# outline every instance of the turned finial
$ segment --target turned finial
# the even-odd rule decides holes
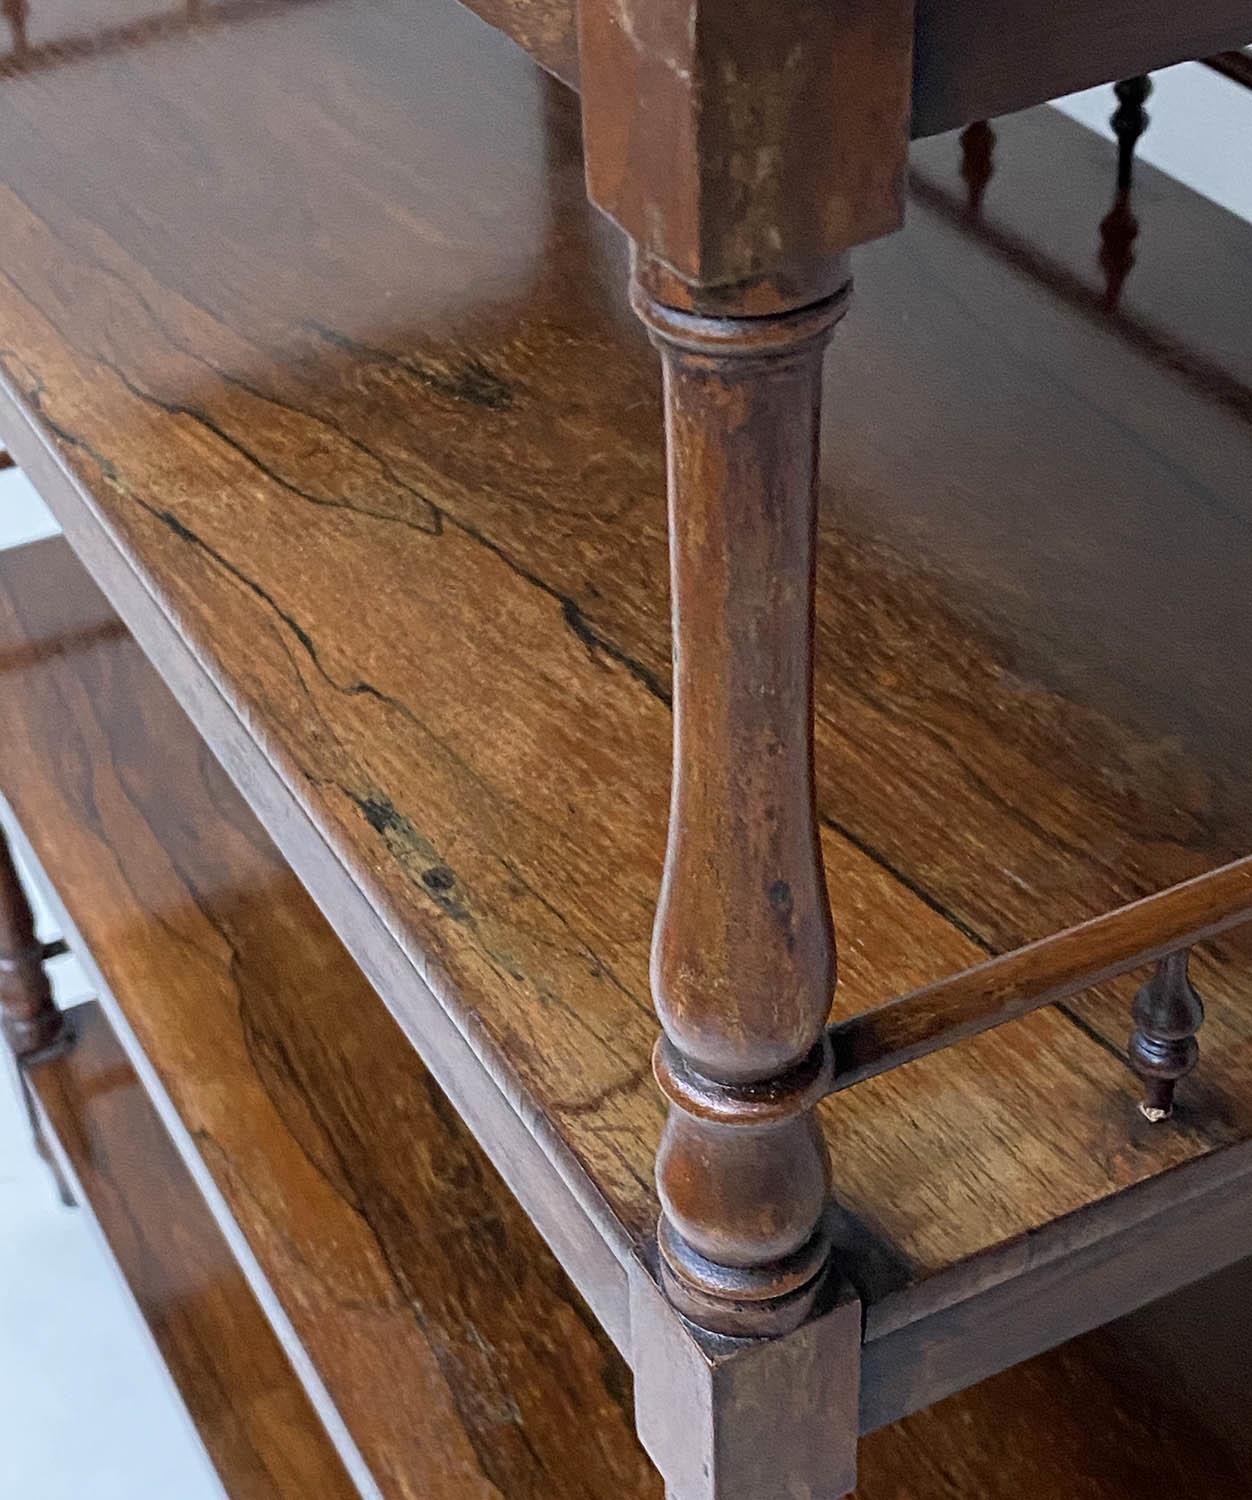
[[[1145,1084],[1145,1097],[1139,1107],[1145,1117],[1154,1124],[1172,1115],[1176,1084],[1197,1065],[1199,1050],[1195,1035],[1204,1020],[1204,1006],[1188,975],[1190,949],[1181,949],[1160,960],[1152,977],[1138,991],[1131,1010],[1135,1026],[1129,1044],[1130,1065]]]
[[[1144,106],[1153,89],[1149,76],[1141,75],[1118,82],[1113,88],[1119,104],[1110,117],[1110,124],[1118,141],[1118,189],[1124,192],[1130,188],[1133,173],[1134,153],[1138,142],[1150,123],[1150,117]]]

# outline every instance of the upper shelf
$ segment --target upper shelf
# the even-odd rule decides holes
[[[913,134],[920,139],[976,120],[1020,110],[1072,91],[1246,45],[1252,27],[1244,0],[1210,0],[1181,17],[1175,5],[1143,3],[1130,12],[1115,0],[1085,0],[1059,13],[1050,0],[1019,0],[989,8],[986,0],[918,0],[913,31]],[[77,55],[103,50],[123,50],[210,20],[229,21],[254,15],[282,0],[96,0],[86,7],[71,0],[7,0],[7,38],[0,29],[0,71],[43,69]],[[574,88],[579,80],[576,0],[463,0],[470,10],[517,42],[538,64]]]
[[[111,598],[622,1344],[621,1262],[654,1222],[652,1164],[662,1112],[649,1072],[648,937],[663,845],[670,734],[662,458],[655,360],[624,302],[623,247],[583,202],[575,101],[445,0],[330,1],[221,11],[212,24],[0,81],[0,428]],[[982,220],[965,213],[955,142],[920,147],[910,232],[861,256],[859,298],[830,359],[817,715],[823,842],[841,940],[841,1015],[1252,849],[1249,495],[1247,226],[1144,173],[1135,265],[1117,315],[1104,312],[1098,229],[1113,195],[1110,153],[1075,127],[1043,113],[1005,125]],[[852,1268],[868,1300],[870,1340],[1124,1224],[1120,1194],[1252,1137],[1247,937],[1231,936],[1196,968],[1211,1005],[1203,1062],[1171,1127],[1141,1125],[1124,1067],[1125,993],[1042,1014],[839,1096],[825,1106]]]

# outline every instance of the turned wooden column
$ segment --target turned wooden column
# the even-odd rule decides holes
[[[646,269],[634,282],[634,304],[662,355],[667,431],[674,654],[674,765],[667,856],[654,933],[651,982],[662,1027],[654,1068],[670,1109],[657,1164],[660,1262],[666,1294],[690,1320],[714,1332],[771,1335],[799,1325],[809,1310],[829,1251],[825,1213],[829,1192],[828,1154],[812,1108],[830,1086],[831,1060],[824,1034],[835,978],[835,948],[815,815],[812,736],[814,542],[822,355],[846,301],[846,285],[814,304],[767,317],[708,317],[659,301]]]
[[[35,934],[33,916],[17,873],[6,838],[0,830],[0,1026],[12,1051],[19,1057],[51,1045],[60,1037],[62,1022],[52,996],[43,961],[43,949]]]
[[[794,0],[747,7],[738,0],[578,0],[583,139],[589,197],[627,233],[634,247],[633,303],[662,355],[667,435],[674,646],[674,768],[667,854],[653,940],[652,989],[663,1032],[654,1067],[669,1108],[658,1157],[658,1266],[645,1251],[630,1273],[637,1430],[674,1500],[760,1500],[768,1494],[834,1500],[855,1486],[861,1322],[858,1302],[827,1277],[830,1166],[814,1108],[832,1081],[826,1030],[836,959],[815,817],[812,754],[813,561],[822,351],[847,301],[847,251],[901,225],[911,109],[914,8],[910,0],[851,6]]]

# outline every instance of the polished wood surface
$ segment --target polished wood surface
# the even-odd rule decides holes
[[[1114,0],[1085,0],[1059,13],[1049,0],[940,0],[918,0],[912,8],[912,54],[911,109],[914,135],[924,138],[993,115],[1020,110],[1068,92],[1231,49],[1242,49],[1252,34],[1245,0],[1212,0],[1182,12],[1167,0],[1146,0],[1131,7]],[[464,0],[477,15],[515,40],[535,61],[574,88],[580,83],[577,0]],[[730,17],[743,21],[743,12],[729,8]],[[902,13],[891,8],[893,24]],[[895,41],[895,24],[886,29]]]
[[[5,658],[20,641],[48,647],[0,676],[6,743],[3,789],[23,819],[114,1004],[142,1049],[205,1178],[254,1259],[269,1302],[276,1302],[316,1377],[319,1406],[347,1425],[354,1473],[363,1467],[387,1496],[595,1496],[651,1493],[653,1476],[634,1440],[628,1378],[596,1324],[512,1199],[131,639],[103,628],[114,618],[61,541],[0,556],[0,639]],[[140,1107],[132,1099],[117,1128]]]
[[[1137,75],[1246,43],[1252,34],[1252,18],[1243,0],[1215,0],[1182,9],[1166,0],[1141,0],[1130,6],[1119,0],[1087,0],[1059,9],[1048,0],[917,0],[913,97],[914,135],[926,136],[995,115],[1006,114],[1076,90]]]
[[[71,746],[74,753],[8,761],[5,787],[15,794],[43,779],[38,851],[65,858],[57,882],[118,1004],[144,1044],[207,1169],[384,1495],[425,1497],[587,1495],[659,1500],[661,1487],[629,1435],[629,1372],[590,1330],[572,1288],[320,920],[192,729],[60,542],[0,557],[0,629],[6,648],[0,700],[24,747]],[[964,1499],[1133,1500],[1155,1483],[1211,1500],[1242,1500],[1252,1469],[1245,1341],[1251,1263],[1133,1318],[1022,1365],[874,1436],[861,1445],[859,1500]],[[267,1332],[249,1323],[238,1271],[146,1102],[140,1081],[94,1005],[76,1012],[76,1048],[32,1069],[32,1082],[80,1185],[187,1390],[233,1496],[240,1470],[255,1483],[276,1432],[284,1437],[281,1479],[319,1450],[315,1428],[286,1425],[301,1408]],[[330,1468],[302,1494],[335,1495]],[[206,1384],[206,1359],[217,1364],[222,1383]]]
[[[575,102],[453,8],[327,1],[33,76],[0,87],[5,434],[257,807],[418,1043],[448,1014],[619,1257],[656,1219],[651,1172],[662,1116],[649,1073],[648,927],[662,860],[670,720],[659,399],[652,355],[625,304],[621,246],[583,203]],[[1248,622],[1246,228],[1144,173],[1137,258],[1116,318],[1102,312],[1097,230],[1113,188],[1112,152],[1059,119],[1006,122],[979,221],[969,221],[955,141],[918,149],[911,229],[861,258],[859,304],[831,355],[818,563],[817,773],[823,854],[842,934],[841,1017],[1247,852],[1252,836],[1247,772]],[[1246,941],[1231,934],[1195,971],[1209,1005],[1204,1068],[1181,1086],[1175,1123],[1150,1131],[1123,1061],[1129,999],[1121,990],[1068,1015],[1049,1010],[835,1098],[824,1109],[852,1270],[869,1302],[872,1337],[922,1305],[1042,1255],[1041,1230],[1251,1134]],[[1183,274],[1203,254],[1205,298]]]
[[[97,1004],[88,1002],[68,1014],[74,1044],[53,1057],[27,1063],[24,1071],[44,1128],[78,1206],[93,1216],[137,1303],[231,1500],[347,1500],[357,1495],[208,1210]]]
[[[836,1065],[833,1087],[837,1090],[1024,1015],[1042,1006],[1062,1001],[1252,921],[1252,858],[1241,860],[995,958],[874,1009],[850,1017],[830,1029]]]

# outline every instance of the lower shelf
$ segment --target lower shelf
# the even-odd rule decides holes
[[[24,1072],[46,1142],[76,1202],[94,1218],[127,1283],[232,1500],[345,1500],[356,1492],[224,1240],[97,1003],[86,1002],[71,1011],[72,1046],[30,1065]]]
[[[1249,1335],[1252,1264],[1244,1264],[1145,1311],[993,1378],[869,1438],[863,1446],[860,1500],[1017,1500],[1071,1500],[1074,1495],[1130,1500],[1147,1493],[1186,1492],[1202,1500],[1237,1500],[1252,1481],[1252,1448],[1246,1419],[1252,1407],[1252,1378],[1239,1347]],[[80,1207],[92,1214],[143,1313],[232,1500],[334,1500],[356,1494],[236,1263],[98,1005],[87,1002],[71,1012],[73,1047],[27,1068],[26,1076],[45,1138]],[[432,1499],[480,1492],[449,1466],[446,1485]],[[507,1484],[487,1492],[508,1500],[539,1500],[532,1486]],[[594,1488],[597,1465],[586,1466],[587,1496],[609,1496]],[[381,1402],[404,1399],[403,1391],[379,1389]]]
[[[77,1198],[95,1214],[233,1495],[336,1500],[352,1488],[317,1420],[339,1434],[362,1493],[407,1500],[660,1500],[660,1483],[632,1437],[630,1374],[471,1138],[165,690],[60,541],[0,558],[0,601],[56,600],[56,624],[37,638],[8,636],[0,681],[10,745],[40,816],[35,851],[58,887],[73,944],[99,983],[102,1003],[77,1010],[74,1047],[27,1070],[40,1113]],[[1252,1262],[1213,1282],[1007,1371],[866,1439],[857,1500],[1076,1500],[1137,1500],[1146,1493],[1185,1493],[1199,1500],[1246,1500],[1252,1485],[1252,1375],[1245,1357]]]

